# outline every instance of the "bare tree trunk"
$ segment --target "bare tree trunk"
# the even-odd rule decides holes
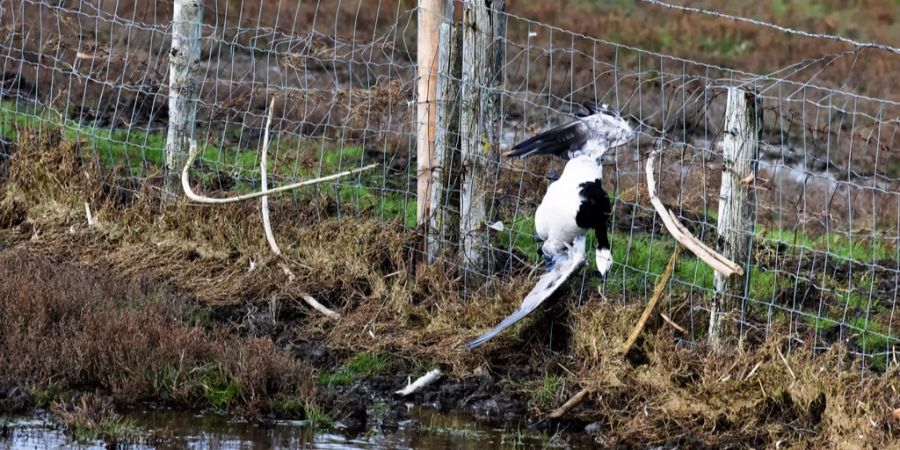
[[[745,297],[750,276],[749,264],[751,260],[751,240],[754,230],[756,201],[754,187],[756,176],[761,123],[756,95],[741,88],[733,87],[728,89],[723,145],[723,169],[720,191],[717,231],[721,245],[721,254],[744,267],[744,276],[726,277],[719,272],[715,273],[715,294],[710,312],[709,342],[716,348],[720,345],[724,317],[734,306],[733,299]]]
[[[196,117],[197,101],[200,88],[199,69],[201,28],[203,8],[203,2],[199,0],[175,0],[172,24],[172,37],[170,53],[169,104],[169,119],[166,149],[166,178],[164,195],[167,201],[173,201],[180,186],[180,172],[187,157],[190,140],[192,139]]]
[[[472,0],[464,3],[463,18],[463,48],[460,128],[463,174],[460,197],[460,229],[464,258],[464,270],[468,273],[482,273],[489,265],[489,251],[488,230],[485,225],[488,218],[488,197],[491,193],[489,187],[495,181],[498,165],[499,123],[499,106],[496,88],[502,80],[502,50],[495,47],[504,45],[497,38],[505,27],[502,11],[505,3],[501,0]]]

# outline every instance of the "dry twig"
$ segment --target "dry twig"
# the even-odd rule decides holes
[[[336,312],[326,307],[320,303],[313,297],[308,294],[304,293],[300,295],[306,303],[314,309],[320,312],[330,318],[335,319],[339,319],[340,315]]]
[[[780,358],[783,362],[788,371],[791,376],[791,377],[794,381],[798,380],[794,372],[790,366],[787,359],[786,358],[779,347],[776,347],[777,353]]]
[[[568,400],[561,406],[553,411],[549,414],[548,418],[553,419],[558,419],[562,417],[581,402],[592,390],[588,388],[583,388]]]
[[[666,314],[662,312],[658,313],[660,314],[664,321],[681,333],[687,335],[688,333],[686,329],[676,323]]]
[[[433,369],[417,379],[416,381],[408,385],[404,388],[395,392],[397,394],[403,396],[407,396],[418,391],[428,385],[439,379],[441,375],[440,369]]]
[[[646,323],[659,300],[662,295],[664,289],[674,270],[677,261],[680,256],[682,246],[676,243],[676,247],[670,259],[666,268],[655,286],[654,292],[650,300],[644,310],[638,322],[632,330],[622,349],[622,354],[626,355],[636,341],[638,337],[645,327]]]

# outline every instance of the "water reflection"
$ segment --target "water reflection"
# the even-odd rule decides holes
[[[360,435],[347,435],[337,431],[318,430],[300,421],[280,421],[264,424],[252,423],[213,414],[195,414],[173,411],[141,411],[127,414],[147,433],[143,443],[126,446],[137,449],[201,449],[218,450],[247,449],[294,449],[299,448],[338,449],[483,449],[552,447],[565,448],[593,448],[587,436],[573,435],[562,437],[517,430],[503,430],[487,427],[464,415],[440,414],[428,409],[414,408],[411,413],[413,419],[392,432],[371,431]],[[108,447],[103,441],[75,442],[67,435],[44,413],[25,418],[0,418],[0,425],[4,430],[0,435],[0,449],[103,449]]]

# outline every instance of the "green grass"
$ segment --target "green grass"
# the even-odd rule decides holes
[[[502,249],[507,249],[512,243],[512,249],[526,256],[527,260],[533,263],[538,263],[541,259],[538,253],[539,243],[535,242],[534,238],[535,234],[535,228],[533,215],[518,215],[509,223],[505,224],[504,230],[492,234],[494,237],[494,245]]]
[[[386,370],[390,363],[390,359],[384,355],[373,353],[360,353],[335,371],[321,373],[318,378],[319,384],[330,386],[345,386],[370,376],[382,373]]]
[[[48,126],[58,126],[66,139],[81,142],[81,158],[90,158],[96,155],[101,163],[108,167],[121,166],[126,168],[131,176],[143,176],[160,171],[164,164],[166,139],[165,130],[151,131],[98,128],[64,118],[55,113],[35,107],[26,107],[4,100],[0,105],[0,135],[9,140],[16,140],[21,129]],[[270,180],[308,179],[327,175],[359,166],[364,156],[363,146],[326,142],[314,139],[302,139],[291,136],[272,137],[267,165]],[[321,185],[322,190],[333,194],[336,201],[353,206],[354,211],[367,210],[386,220],[401,220],[409,227],[415,227],[416,199],[401,192],[380,189],[390,184],[382,171],[376,169],[356,176],[343,179],[338,183]],[[201,150],[191,174],[209,186],[214,178],[209,169],[202,168],[199,162],[214,170],[226,172],[234,178],[235,184],[232,189],[236,194],[257,191],[260,172],[260,153],[257,148],[242,149],[232,146],[219,147],[206,143]],[[284,183],[289,181],[280,181],[271,184]],[[301,199],[308,199],[300,193]]]
[[[892,259],[898,256],[897,248],[885,240],[877,237],[862,239],[858,236],[850,237],[841,233],[830,232],[818,237],[813,237],[800,231],[776,230],[764,231],[758,227],[758,235],[763,235],[763,241],[772,244],[780,242],[792,247],[791,251],[799,255],[801,247],[825,253],[839,262],[855,261],[864,262],[873,262]]]
[[[178,386],[178,381],[181,374],[178,368],[174,366],[169,365],[151,374],[150,376],[150,380],[153,385],[154,391],[157,394],[169,394],[175,391]]]
[[[318,428],[328,428],[334,425],[334,418],[317,405],[301,398],[287,395],[279,394],[272,402],[272,412],[276,414],[279,418],[300,419],[305,420],[311,426]]]
[[[325,428],[331,427],[335,421],[329,414],[316,405],[311,404],[307,404],[304,410],[305,416],[305,420],[314,427]]]
[[[890,344],[896,343],[897,337],[891,334],[887,327],[876,321],[871,317],[861,317],[851,321],[849,325],[854,331],[856,343],[859,347],[869,353],[876,351],[882,351],[888,348]]]
[[[51,381],[45,385],[32,387],[29,391],[34,401],[36,407],[46,407],[50,405],[52,401],[56,400],[60,396],[61,392],[60,386]]]
[[[202,383],[206,399],[210,405],[219,408],[225,408],[235,403],[241,394],[240,387],[235,379],[219,370],[212,370],[203,377]]]
[[[560,403],[565,393],[566,385],[566,380],[562,377],[554,375],[546,375],[540,385],[532,392],[531,396],[532,404],[542,410],[550,408],[556,408]]]
[[[838,326],[841,321],[826,317],[816,317],[808,316],[804,315],[802,320],[812,327],[813,327],[816,333],[821,334]]]

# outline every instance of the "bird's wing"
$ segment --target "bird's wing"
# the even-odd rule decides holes
[[[526,297],[519,308],[497,325],[477,338],[467,343],[466,348],[471,349],[488,341],[532,312],[548,298],[574,273],[585,263],[585,237],[581,236],[575,240],[574,244],[568,252],[567,259],[557,265],[549,272],[541,276],[538,282]]]
[[[602,109],[596,102],[591,101],[587,101],[583,102],[581,106],[587,111],[586,113],[582,112],[576,113],[576,116],[580,117],[584,117],[595,114]]]
[[[589,131],[586,125],[580,120],[576,120],[540,133],[518,144],[502,156],[524,158],[541,154],[554,154],[565,158],[568,151],[579,148],[585,144],[589,136]]]

